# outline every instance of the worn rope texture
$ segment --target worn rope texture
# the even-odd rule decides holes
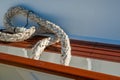
[[[45,33],[43,34],[50,33],[55,35],[49,36],[49,37],[39,41],[37,43],[33,48],[33,58],[35,59],[39,59],[39,58],[41,54],[48,45],[51,45],[59,41],[61,42],[61,58],[60,62],[65,65],[69,65],[69,63],[71,59],[71,51],[70,42],[68,37],[66,33],[58,26],[49,21],[45,20],[41,18],[37,15],[35,13],[31,12],[28,10],[21,7],[14,7],[10,9],[9,9],[7,13],[5,14],[4,21],[4,25],[6,29],[8,32],[12,32],[13,34],[6,33],[0,32],[0,40],[5,41],[12,42],[16,42],[25,40],[31,37],[31,35],[40,33]],[[19,14],[20,14],[24,16],[29,18],[31,20],[37,23],[40,27],[36,29],[34,28],[36,27],[31,27],[30,29],[22,28],[14,26],[11,22],[11,18]],[[28,17],[27,13],[30,12]],[[12,36],[7,36],[10,35]],[[14,36],[15,35],[17,36]]]
[[[29,29],[25,29],[24,32],[19,32],[12,34],[14,33],[6,33],[6,30],[8,32],[6,29],[4,32],[0,32],[0,41],[13,42],[17,42],[22,41],[28,39],[31,35],[32,37],[32,35],[35,31],[35,27],[33,26]]]

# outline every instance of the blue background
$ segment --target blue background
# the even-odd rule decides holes
[[[62,27],[64,30],[69,36],[71,38],[82,40],[86,40],[91,41],[109,43],[116,44],[120,44],[120,0],[0,0],[0,26],[1,28],[4,27],[3,24],[3,17],[6,11],[11,7],[20,5],[32,10],[37,13],[43,18],[49,20],[54,23]]]

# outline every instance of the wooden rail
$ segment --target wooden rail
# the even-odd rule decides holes
[[[52,74],[56,75],[63,76],[75,79],[76,80],[108,80],[120,80],[120,77],[109,75],[101,73],[85,70],[71,67],[55,64],[42,61],[39,61],[30,59],[17,56],[10,55],[2,53],[0,53],[0,63],[2,63],[16,66],[21,67],[38,71],[46,72]],[[71,40],[72,54],[72,55],[76,56],[80,56],[92,58],[101,59],[118,62],[120,62],[120,45],[106,44],[102,43],[92,42],[76,40]],[[34,46],[36,42],[45,37],[40,37],[36,36],[32,38],[25,41],[13,43],[4,42],[0,42],[0,45],[9,46],[11,46],[23,48],[30,49]],[[46,51],[55,52],[60,53],[60,43],[58,43],[56,44],[51,46],[46,49]]]
[[[73,67],[65,66],[57,64],[47,62],[36,60],[31,59],[18,56],[8,54],[2,53],[0,53],[0,63],[11,65],[24,68],[38,71],[47,73],[56,75],[61,76],[67,77],[70,78],[77,80],[120,80],[120,77],[109,75],[101,73],[90,71],[82,69],[75,68]]]
[[[107,44],[95,42],[91,42],[79,40],[75,40],[71,39],[72,55],[77,56],[87,57],[92,58],[105,60],[117,62],[120,62],[120,45]],[[36,36],[32,38],[25,41],[14,43],[0,42],[0,45],[9,46],[19,47],[23,48],[30,49],[34,46],[36,42],[45,37]],[[54,52],[59,53],[60,53],[60,44],[58,43],[56,44],[51,46],[46,49],[46,51]]]

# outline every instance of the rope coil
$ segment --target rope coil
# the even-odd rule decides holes
[[[36,14],[32,12],[31,12],[28,10],[21,7],[12,7],[14,8],[10,8],[7,12],[4,17],[4,25],[6,30],[5,31],[13,33],[11,34],[1,31],[0,34],[0,39],[1,41],[12,42],[16,42],[23,41],[29,38],[35,34],[39,34],[44,32],[44,34],[52,33],[51,34],[53,35],[49,35],[49,37],[42,40],[38,41],[34,47],[32,48],[33,52],[32,58],[38,60],[40,57],[42,53],[46,47],[60,41],[61,43],[61,61],[60,59],[61,64],[68,65],[69,65],[71,58],[71,51],[70,42],[68,37],[66,33],[57,25],[56,25],[53,23],[49,21],[45,20],[41,18]],[[20,14],[26,17],[27,17],[34,22],[35,22],[40,26],[37,28],[34,26],[33,26],[28,29],[24,27],[18,27],[12,24],[11,22],[11,18],[12,18],[17,15],[19,15]]]

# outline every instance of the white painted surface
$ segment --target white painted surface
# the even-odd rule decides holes
[[[4,65],[5,64],[0,64],[0,80],[49,80],[47,79],[52,80],[74,80],[72,79],[63,77],[49,74],[41,72],[34,71],[25,69],[12,66]]]
[[[41,73],[30,71],[22,69],[24,70],[19,69],[21,68],[16,68],[3,65],[4,64],[0,64],[0,80],[15,80],[15,78],[20,78],[17,80],[21,79],[22,80],[47,80],[49,77],[49,80],[73,80],[71,79],[70,79],[58,76],[48,74],[44,73],[39,72]],[[29,57],[31,54],[31,50],[25,51],[25,49],[23,49],[12,47],[0,46],[0,52],[6,52],[8,54],[16,55],[18,56]],[[41,57],[40,60],[47,61],[47,62],[51,62],[55,63],[60,64],[60,54],[52,53],[50,53],[44,52]],[[70,65],[76,67],[86,69],[88,68],[87,60],[84,58],[72,57],[72,61],[71,61]],[[29,56],[26,56],[26,51],[28,55]],[[7,76],[9,77],[4,77]]]
[[[111,62],[107,61],[99,60],[91,59],[92,61],[92,70],[98,72],[100,72],[108,74],[120,76],[120,63]]]
[[[72,60],[70,64],[70,66],[71,66],[75,67],[89,70],[91,69],[93,71],[100,72],[113,75],[120,76],[120,68],[119,70],[120,64],[118,63],[105,61],[93,59],[91,59],[80,57],[72,56]],[[15,80],[14,77],[15,76],[16,78],[20,78],[16,80],[22,79],[20,80],[47,80],[49,77],[49,80],[71,80],[66,78],[65,78],[52,75],[44,73],[34,72],[35,71],[24,70],[24,69],[22,70],[18,68],[10,67],[10,69],[7,65],[7,67],[1,64],[0,65],[0,80]],[[0,46],[0,51],[4,52],[8,52],[8,54],[11,54],[25,57],[29,57],[31,54],[31,50],[24,51],[26,50],[24,49],[17,48],[11,47],[11,48]],[[41,57],[40,60],[41,60],[54,63],[59,64],[60,64],[59,62],[60,58],[60,54],[52,53],[44,52]],[[9,77],[4,77],[7,76]],[[26,54],[27,52],[27,56]]]

